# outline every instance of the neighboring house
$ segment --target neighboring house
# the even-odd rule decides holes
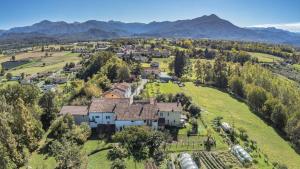
[[[55,87],[56,89],[56,85],[52,84],[47,84],[49,85],[44,85],[41,87],[44,92],[46,92],[50,91],[55,92],[56,91]]]
[[[159,75],[159,78],[161,82],[168,82],[172,80],[172,77],[170,76],[165,72],[161,72]]]
[[[130,100],[125,98],[103,98],[99,99],[93,99],[91,104],[90,106],[89,113],[90,127],[92,128],[96,128],[98,125],[103,124],[115,124],[115,110],[117,106],[124,104],[129,106],[130,102]]]
[[[73,116],[74,118],[75,123],[79,125],[80,124],[84,122],[89,123],[88,110],[88,106],[63,106],[59,114],[62,115],[69,114]]]
[[[67,82],[68,80],[68,78],[64,77],[54,77],[53,79],[53,83],[56,84],[63,84]]]
[[[144,68],[141,75],[143,76],[141,77],[145,79],[147,78],[151,75],[155,76],[153,77],[155,78],[159,77],[160,71],[158,67],[146,67],[148,68]]]
[[[128,98],[130,97],[132,93],[131,89],[131,85],[127,83],[118,83],[116,84],[108,91],[104,93],[103,92],[103,97],[106,98]]]
[[[164,119],[165,123],[165,125],[169,126],[173,126],[180,127],[183,125],[181,121],[182,106],[181,105],[178,101],[177,103],[156,103],[157,107],[158,107],[159,117]]]

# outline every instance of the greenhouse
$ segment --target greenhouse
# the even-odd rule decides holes
[[[232,147],[231,152],[242,162],[252,162],[252,159],[250,155],[239,145],[236,145]]]
[[[192,158],[190,154],[186,153],[181,153],[179,156],[178,161],[179,159],[181,169],[199,169],[197,165]]]

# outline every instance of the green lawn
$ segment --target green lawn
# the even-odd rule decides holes
[[[111,163],[111,161],[107,160],[107,152],[110,150],[103,150],[91,155],[88,155],[94,150],[100,149],[109,146],[109,144],[107,144],[102,141],[92,140],[88,140],[84,145],[83,149],[82,149],[88,156],[88,169],[110,169]],[[34,152],[31,156],[29,160],[28,165],[29,166],[33,169],[55,169],[56,165],[56,160],[52,157],[47,157],[47,155],[36,152]],[[131,159],[126,159],[125,162],[128,169],[133,169],[135,166],[134,161]],[[138,169],[143,168],[144,164],[143,162],[141,163],[137,163],[137,167]]]
[[[158,85],[152,84],[148,84],[146,89],[147,95],[152,96],[156,94],[155,92],[158,91],[161,93],[174,93],[183,92],[192,97],[193,101],[204,109],[203,117],[208,123],[217,116],[222,116],[226,122],[235,124],[236,128],[241,127],[246,129],[250,139],[257,141],[258,146],[261,150],[261,151],[267,155],[271,162],[278,161],[287,165],[291,169],[297,169],[300,164],[300,156],[290,147],[289,143],[284,140],[276,133],[274,129],[266,124],[258,117],[250,111],[248,106],[244,103],[237,100],[233,98],[228,94],[212,88],[206,87],[197,87],[190,83],[186,83],[186,87],[180,89],[176,84],[168,83],[161,83]],[[258,165],[259,168],[269,168],[268,166]]]
[[[273,62],[278,62],[283,61],[283,59],[279,57],[273,55],[261,53],[249,52],[248,53],[253,57],[258,58],[259,63],[260,62],[264,62],[268,63]]]
[[[107,152],[110,150],[104,150],[88,156],[88,169],[110,169],[111,163],[111,161],[107,160]],[[89,141],[85,143],[83,151],[84,151],[88,154],[94,150],[108,146],[109,145],[101,141],[93,140],[89,140]],[[131,159],[126,159],[125,162],[128,169],[133,169],[135,166],[134,161]],[[137,167],[138,169],[143,168],[144,164],[142,163],[137,163]]]
[[[68,63],[71,62],[78,63],[81,59],[77,53],[63,52],[63,53],[55,55],[54,55],[51,57],[49,57],[41,59],[37,59],[29,63],[18,67],[8,71],[9,72],[10,72],[14,75],[18,75],[24,72],[24,73],[29,74],[33,74],[41,72],[54,71],[56,71],[63,68],[67,62]],[[45,66],[43,66],[43,63],[45,63]]]

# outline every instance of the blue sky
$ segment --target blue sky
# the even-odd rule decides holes
[[[220,17],[226,19],[239,26],[243,27],[256,25],[257,26],[273,26],[294,31],[300,31],[300,0],[0,0],[0,29],[7,29],[12,27],[30,25],[45,19],[53,21],[64,21],[71,22],[78,21],[80,22],[93,19],[106,21],[111,20],[115,20],[127,22],[143,22],[147,23],[153,21],[159,21],[185,19],[189,19],[214,13]]]

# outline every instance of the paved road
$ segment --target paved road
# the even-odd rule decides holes
[[[140,82],[139,86],[138,86],[134,92],[133,91],[132,97],[139,95],[142,89],[143,91],[144,87],[148,81],[147,79],[142,79]]]

